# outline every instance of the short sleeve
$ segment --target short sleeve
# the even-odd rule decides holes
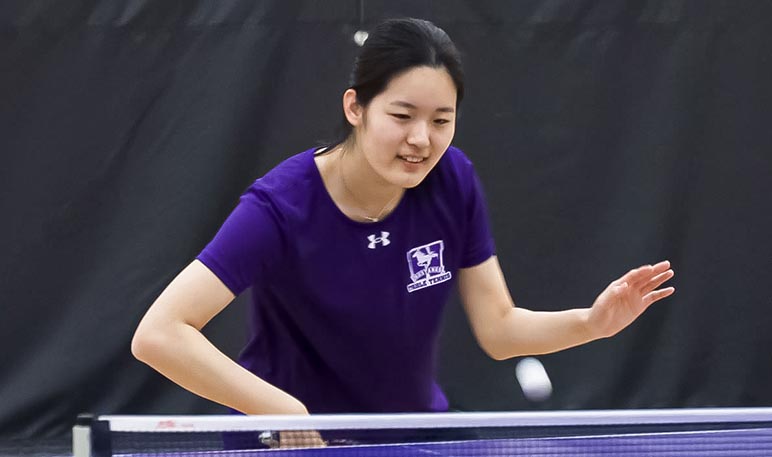
[[[467,268],[475,266],[490,258],[495,252],[495,245],[491,231],[487,206],[481,183],[470,162],[467,176],[468,180],[465,210],[466,215],[465,248],[460,267]]]
[[[281,254],[282,240],[277,212],[266,196],[251,188],[240,199],[239,203],[222,225],[214,237],[196,258],[209,268],[235,295],[239,295],[253,284],[264,279],[270,270],[269,266],[277,264]]]

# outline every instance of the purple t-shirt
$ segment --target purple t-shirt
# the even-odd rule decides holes
[[[436,349],[442,312],[460,268],[475,266],[493,256],[494,248],[483,194],[471,162],[460,150],[452,146],[420,185],[407,191],[394,211],[378,223],[359,223],[348,218],[336,206],[326,190],[314,159],[313,148],[287,159],[248,188],[215,237],[197,257],[236,295],[252,287],[249,342],[239,357],[239,363],[258,376],[295,396],[313,413],[445,411],[448,407],[447,399],[435,381]]]

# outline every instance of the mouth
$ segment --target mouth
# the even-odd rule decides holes
[[[411,156],[398,156],[398,158],[408,163],[414,164],[418,164],[423,162],[427,160],[428,159],[427,157]]]

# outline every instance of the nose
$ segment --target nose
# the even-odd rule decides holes
[[[430,144],[428,127],[422,122],[416,122],[411,129],[408,135],[407,139],[407,143],[413,146],[420,148],[424,148],[429,146]]]

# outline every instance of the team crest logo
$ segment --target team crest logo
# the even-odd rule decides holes
[[[407,261],[409,266],[412,283],[406,286],[409,293],[447,281],[452,278],[452,273],[445,271],[443,258],[444,246],[443,240],[439,240],[428,244],[411,249],[407,253]]]

